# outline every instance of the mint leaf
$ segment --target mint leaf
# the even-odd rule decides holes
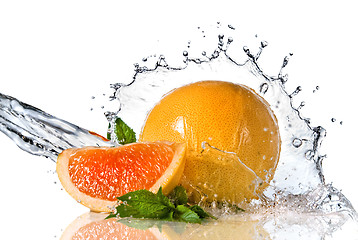
[[[158,200],[164,205],[170,208],[173,208],[174,210],[175,206],[171,201],[170,201],[168,197],[165,196],[162,192],[162,187],[160,187],[156,195]]]
[[[166,218],[170,218],[172,210],[175,208],[166,204],[163,204],[163,200],[153,193],[147,190],[138,190],[133,192],[128,193],[118,198],[121,202],[119,204],[116,208],[116,216],[122,217],[145,218],[157,218],[161,219]]]
[[[114,132],[116,136],[117,140],[118,143],[123,145],[131,143],[136,142],[136,135],[133,129],[128,126],[121,118],[117,117],[114,124]],[[107,134],[107,139],[111,140],[111,135],[110,130]],[[109,124],[109,131],[111,128],[111,124]]]
[[[172,198],[170,199],[163,194],[161,186],[156,194],[155,194],[147,190],[139,190],[132,192],[130,192],[122,196],[117,198],[119,201],[116,207],[116,211],[108,215],[106,219],[116,217],[124,218],[128,217],[135,218],[152,218],[170,221],[180,221],[192,223],[201,223],[201,219],[206,218],[211,218],[216,219],[215,217],[206,212],[200,207],[196,205],[190,207],[187,203],[188,199],[185,189],[179,186],[174,189],[170,195]]]
[[[183,205],[187,204],[188,200],[188,197],[185,188],[181,186],[176,186],[173,191],[169,194],[169,198],[172,200],[173,204],[178,205]]]
[[[183,205],[178,205],[176,208],[176,215],[178,220],[181,221],[192,223],[201,223],[201,220],[198,214],[191,210],[187,207]]]
[[[204,211],[201,207],[197,205],[194,205],[189,208],[189,209],[196,213],[200,218],[211,218],[216,220],[218,219],[214,216]]]

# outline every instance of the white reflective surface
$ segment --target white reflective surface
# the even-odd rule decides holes
[[[174,6],[166,3],[136,2],[123,4],[116,2],[97,3],[85,1],[69,1],[53,2],[36,0],[32,1],[4,1],[0,3],[0,92],[13,96],[60,118],[104,135],[108,126],[101,107],[110,93],[109,84],[125,79],[131,80],[134,62],[140,62],[144,56],[163,53],[170,59],[170,54],[181,54],[198,26],[216,25],[218,20],[223,24],[231,24],[244,33],[247,46],[256,47],[257,39],[268,41],[269,45],[260,59],[262,68],[269,74],[277,75],[284,56],[293,53],[286,71],[289,75],[287,86],[293,92],[297,85],[301,85],[303,90],[298,96],[306,102],[301,112],[311,119],[313,125],[323,125],[328,132],[321,151],[328,153],[323,165],[326,182],[331,182],[347,196],[357,210],[358,198],[355,180],[357,165],[355,138],[358,132],[356,127],[357,117],[355,111],[357,81],[356,77],[357,35],[354,30],[357,19],[353,3],[314,3],[306,1],[295,4],[262,2],[242,3],[220,2],[221,8],[217,3],[182,1]],[[22,151],[5,135],[0,134],[1,167],[0,174],[1,200],[3,225],[1,233],[3,239],[58,239],[66,227],[75,219],[88,210],[75,202],[61,187],[54,172],[54,163],[47,159],[30,155]],[[332,239],[357,239],[355,234],[343,228],[332,235]],[[277,233],[269,231],[272,239],[282,239]],[[293,236],[287,228],[287,239]],[[320,89],[312,94],[317,85]]]

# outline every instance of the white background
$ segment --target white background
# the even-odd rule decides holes
[[[132,78],[134,64],[147,55],[175,50],[180,54],[184,50],[193,30],[200,26],[215,25],[218,20],[224,24],[231,24],[244,33],[270,42],[261,60],[263,70],[272,75],[277,75],[284,56],[293,53],[286,71],[289,75],[288,89],[301,85],[303,90],[297,99],[303,98],[307,104],[302,111],[305,117],[310,117],[314,126],[321,125],[327,129],[327,137],[324,141],[322,152],[328,155],[323,164],[326,180],[342,191],[358,209],[357,179],[357,117],[356,110],[358,81],[356,71],[358,37],[356,31],[357,18],[355,1],[297,1],[293,4],[286,1],[230,1],[175,1],[134,1],[123,4],[118,1],[14,1],[0,1],[0,92],[17,98],[58,117],[105,135],[107,124],[99,106],[90,98],[109,91],[109,84]],[[0,233],[8,239],[52,239],[59,236],[64,228],[79,215],[87,211],[72,200],[61,188],[54,173],[55,164],[47,159],[30,155],[22,151],[8,138],[0,132],[0,159],[1,217],[6,223],[2,224]],[[316,86],[320,87],[316,94],[311,93]],[[336,118],[337,122],[331,122],[331,118]]]

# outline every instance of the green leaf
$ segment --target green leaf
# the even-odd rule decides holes
[[[191,210],[187,207],[183,205],[179,205],[176,207],[177,215],[176,213],[178,221],[182,221],[192,223],[201,223],[201,220],[198,214]]]
[[[164,195],[162,191],[162,187],[160,187],[156,195],[159,201],[164,205],[170,208],[175,208],[174,204],[171,202],[169,198]]]
[[[138,190],[133,192],[128,193],[118,198],[121,202],[116,208],[117,212],[117,216],[122,217],[147,218],[166,218],[170,217],[170,213],[174,209],[170,206],[163,204],[163,201],[155,194],[147,190]]]
[[[106,219],[116,217],[127,218],[125,217],[138,218],[153,218],[168,221],[180,221],[192,223],[201,223],[201,218],[211,218],[216,219],[215,217],[206,212],[200,207],[196,205],[190,207],[187,203],[188,198],[185,189],[182,187],[176,187],[171,196],[174,198],[170,199],[163,194],[161,186],[156,194],[155,194],[147,190],[139,190],[132,192],[130,192],[118,198],[119,202],[114,213],[109,214]]]
[[[216,220],[217,218],[214,216],[203,210],[200,206],[196,205],[194,205],[189,208],[189,209],[193,211],[198,214],[199,217],[202,218],[211,218]]]
[[[169,195],[169,197],[174,204],[175,205],[183,205],[187,204],[188,200],[188,197],[185,188],[181,186],[176,186],[173,190]]]
[[[127,144],[131,143],[136,142],[136,135],[133,129],[128,126],[121,118],[117,117],[114,124],[115,124],[113,129],[117,139],[117,142],[120,144]],[[111,124],[109,124],[109,131],[107,134],[107,139],[111,140],[111,136],[110,132],[111,128]]]

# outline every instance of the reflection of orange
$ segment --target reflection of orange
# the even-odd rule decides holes
[[[64,151],[59,155],[57,163],[57,171],[60,180],[67,192],[79,202],[95,211],[111,211],[110,207],[116,204],[116,198],[128,192],[142,189],[146,189],[156,192],[162,185],[164,194],[168,194],[178,183],[183,171],[184,167],[185,144],[181,144],[166,142],[148,142],[146,143],[136,143],[115,147],[88,147],[77,149],[68,149]]]
[[[277,121],[268,103],[251,89],[245,86],[222,81],[204,81],[191,84],[174,90],[163,97],[159,103],[154,107],[148,115],[140,136],[140,141],[151,141],[164,140],[187,143],[187,157],[182,184],[190,191],[198,191],[210,199],[226,200],[238,203],[244,200],[253,198],[264,190],[273,176],[279,157],[281,143]],[[202,152],[203,142],[221,150],[233,153],[228,157],[217,151],[210,151],[206,154]],[[256,189],[253,183],[254,179],[266,181]]]

